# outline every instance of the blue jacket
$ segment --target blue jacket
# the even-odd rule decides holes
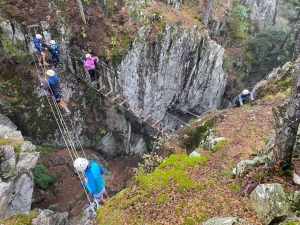
[[[85,169],[85,175],[88,181],[85,185],[86,185],[86,187],[91,194],[97,194],[101,192],[104,188],[105,186],[105,182],[101,175],[102,174],[104,174],[104,170],[95,162],[90,162],[90,169],[89,167],[86,171]]]
[[[51,45],[48,49],[51,53],[52,54],[52,58],[58,58],[60,54],[60,53],[59,49],[57,45]]]
[[[242,93],[238,95],[238,99],[241,106],[245,103],[246,99],[250,97],[250,100],[253,100],[253,96],[251,92],[248,92],[250,93],[246,95],[242,95]]]
[[[45,51],[45,47],[47,46],[44,42],[40,41],[36,38],[34,38],[33,41],[35,48],[36,48],[38,53],[44,52]]]
[[[50,77],[48,80],[51,90],[53,94],[54,96],[55,94],[55,96],[60,94],[61,92],[59,85],[59,80],[57,76],[53,76],[54,77]]]

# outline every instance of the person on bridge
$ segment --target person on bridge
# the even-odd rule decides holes
[[[240,93],[237,97],[235,101],[235,105],[234,103],[233,107],[239,107],[243,105],[244,104],[248,103],[252,103],[254,100],[252,93],[246,89],[241,92],[243,93]]]
[[[46,55],[45,51],[48,46],[44,41],[43,43],[42,36],[43,35],[37,34],[36,33],[36,37],[33,40],[34,45],[37,50],[36,52],[39,57],[39,67],[41,67],[43,62],[44,67],[45,66],[48,66],[51,65],[46,62]]]
[[[96,56],[92,57],[91,54],[86,54],[86,60],[84,64],[87,67],[89,75],[93,85],[96,85],[95,78],[96,80],[95,71],[95,61],[98,62],[99,60],[100,59]]]
[[[68,116],[71,113],[67,107],[66,103],[62,100],[61,90],[59,84],[59,80],[54,71],[52,70],[47,70],[45,74],[49,76],[48,80],[43,80],[41,83],[41,87],[44,89],[49,91],[53,96],[59,106],[65,111],[64,116]]]
[[[52,56],[52,61],[53,65],[52,70],[56,70],[59,68],[56,66],[61,65],[59,57],[60,56],[60,52],[58,47],[55,41],[56,40],[50,40],[50,45],[48,49],[50,52]]]
[[[104,174],[104,170],[100,165],[95,162],[89,162],[87,159],[83,158],[77,158],[74,162],[74,167],[80,172],[84,172],[85,174],[84,182],[87,189],[94,197],[96,201],[103,205],[107,200],[108,199],[108,195],[105,189],[105,182],[101,175]]]

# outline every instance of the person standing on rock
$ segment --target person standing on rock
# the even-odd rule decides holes
[[[96,84],[95,79],[96,79],[95,72],[95,61],[98,62],[99,60],[100,59],[96,56],[92,57],[91,54],[86,54],[86,60],[84,64],[87,67],[89,75],[93,85],[95,85]]]
[[[237,97],[235,101],[235,104],[233,105],[234,109],[235,107],[239,107],[248,102],[250,102],[250,103],[254,101],[254,99],[252,93],[246,89],[241,92],[243,93],[240,93]]]
[[[85,174],[84,182],[87,189],[94,197],[96,201],[103,205],[108,199],[108,195],[105,189],[105,182],[101,175],[104,174],[104,170],[100,165],[95,162],[90,162],[86,159],[84,158],[77,158],[74,162],[74,167],[80,172],[84,172]]]
[[[49,91],[53,96],[57,103],[65,112],[64,116],[68,116],[71,113],[67,107],[66,103],[62,100],[61,90],[59,84],[59,80],[54,71],[52,70],[47,70],[45,74],[49,76],[48,80],[43,80],[41,83],[41,87],[44,89]]]
[[[42,39],[42,35],[40,34],[36,34],[36,36],[33,40],[34,45],[37,50],[36,52],[39,57],[39,67],[41,67],[43,62],[44,67],[45,66],[48,66],[51,65],[46,62],[46,55],[45,51],[48,46],[48,45],[43,42]]]

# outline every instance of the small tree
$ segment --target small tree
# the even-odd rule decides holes
[[[296,137],[300,121],[300,59],[296,64],[293,76],[291,91],[290,102],[285,116],[281,125],[278,115],[273,108],[273,114],[275,119],[276,125],[276,136],[274,149],[273,154],[274,152],[273,158],[267,166],[267,170],[269,171],[275,167],[275,165],[280,165],[281,170],[285,171],[290,169],[292,165],[292,157],[294,145],[295,145]]]

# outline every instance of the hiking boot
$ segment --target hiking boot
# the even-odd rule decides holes
[[[64,115],[65,117],[71,114],[70,110],[69,112],[65,112]]]
[[[57,67],[52,67],[52,71],[53,69],[54,71],[58,69]]]
[[[46,62],[45,61],[43,65],[45,66],[49,66],[50,64]]]

